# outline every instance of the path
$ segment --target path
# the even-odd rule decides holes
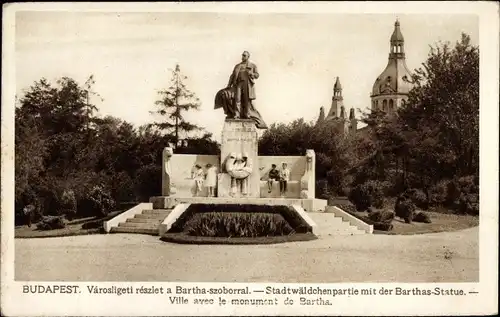
[[[160,241],[158,237],[128,234],[117,234],[35,239],[16,239],[16,280],[62,280],[87,281],[147,281],[254,282],[444,282],[473,282],[479,279],[479,264],[478,227],[460,231],[407,236],[373,235],[341,236],[326,236],[314,241],[269,245],[238,246],[218,245],[179,245]]]

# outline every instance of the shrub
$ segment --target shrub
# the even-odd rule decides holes
[[[385,231],[391,231],[393,228],[393,224],[391,223],[377,222],[379,223],[373,223],[373,226],[374,230]]]
[[[280,214],[258,213],[231,213],[212,212],[208,213],[196,213],[185,225],[185,232],[189,235],[195,236],[216,237],[251,237],[274,236],[279,236],[293,234],[294,230],[291,227]]]
[[[338,204],[337,207],[349,213],[353,213],[357,211],[355,206],[351,204]]]
[[[73,190],[64,190],[63,194],[62,194],[60,202],[61,202],[61,210],[60,214],[62,214],[66,215],[68,219],[72,219],[76,216],[77,210],[77,203],[75,195]]]
[[[416,222],[428,223],[432,223],[431,219],[430,219],[429,215],[423,212],[418,212],[420,213],[416,213],[413,217],[413,221]]]
[[[440,206],[445,204],[447,200],[448,190],[448,186],[449,180],[442,180],[435,185],[430,188],[429,193],[429,204],[433,206]]]
[[[405,194],[404,194],[400,196],[399,196],[395,204],[395,215],[400,218],[405,220],[406,223],[411,223],[413,219],[413,217],[415,210],[416,209],[414,204],[410,198]]]
[[[137,172],[135,176],[135,192],[137,197],[142,201],[147,201],[150,197],[155,196],[161,196],[162,176],[162,169],[161,165],[148,165],[140,168]]]
[[[384,198],[385,192],[388,186],[387,182],[382,182],[370,180],[362,184],[359,184],[353,188],[350,192],[348,197],[351,202],[355,205],[358,211],[365,211],[368,207],[373,206],[377,208],[382,208],[384,204]]]
[[[458,213],[463,214],[479,215],[479,198],[477,194],[466,194],[462,193],[459,199],[457,210]]]
[[[107,214],[114,205],[114,202],[110,194],[104,187],[100,186],[94,186],[87,196],[87,200],[88,204],[92,211],[92,214],[98,216],[106,216]]]
[[[479,215],[479,190],[478,177],[472,175],[450,180],[444,180],[432,187],[429,192],[429,203],[435,207],[442,206],[452,209],[454,212],[462,214],[468,214]]]
[[[428,201],[427,196],[422,190],[413,188],[414,189],[409,189],[405,192],[415,205],[417,207],[426,210],[428,209],[429,205]]]
[[[65,224],[64,219],[62,216],[44,216],[41,221],[37,224],[37,229],[40,230],[49,230],[60,229],[65,228]]]
[[[461,214],[468,214],[479,215],[479,192],[478,179],[473,176],[466,176],[461,178],[454,180],[449,184],[448,191],[448,201],[452,203],[452,207],[453,207],[455,211]]]
[[[369,214],[368,218],[374,222],[375,223],[391,223],[393,220],[395,216],[396,215],[392,212],[385,210],[381,210],[383,211],[374,211]]]
[[[134,183],[131,177],[125,172],[121,172],[114,174],[110,177],[109,184],[109,188],[111,188],[111,196],[115,202],[126,202],[135,200]],[[160,176],[161,178],[161,171]]]
[[[330,196],[331,192],[328,185],[328,181],[325,179],[321,179],[317,180],[315,185],[316,187],[315,191],[316,193],[316,197],[320,199],[328,199]]]
[[[100,219],[98,220],[94,220],[87,222],[83,224],[82,225],[82,229],[91,229],[102,228],[104,220]]]

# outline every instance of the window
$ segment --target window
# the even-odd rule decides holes
[[[389,110],[392,111],[394,110],[394,102],[391,98],[391,100],[389,100]]]
[[[387,111],[387,101],[385,98],[383,101],[383,111]]]

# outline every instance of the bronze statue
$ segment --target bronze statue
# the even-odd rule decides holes
[[[259,76],[258,70],[256,65],[249,61],[250,54],[246,51],[242,55],[242,62],[235,66],[229,80],[227,87],[217,92],[215,99],[215,109],[223,108],[225,114],[227,119],[251,119],[255,121],[257,129],[268,129],[260,114],[254,107],[253,102],[256,98],[254,85]]]

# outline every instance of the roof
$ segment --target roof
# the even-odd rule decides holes
[[[411,80],[411,73],[408,68],[404,59],[390,59],[386,67],[382,73],[378,76],[374,83],[372,90],[372,95],[389,94],[397,94],[401,93],[406,94],[410,91],[412,86],[407,80]]]
[[[400,28],[400,24],[398,20],[396,20],[393,33],[390,39],[391,42],[404,42],[404,38],[401,32]]]

